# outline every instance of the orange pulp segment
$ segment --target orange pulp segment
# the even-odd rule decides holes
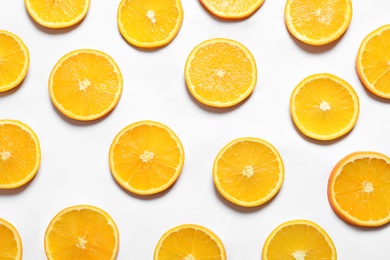
[[[18,232],[14,226],[10,223],[4,219],[0,218],[0,259],[2,259],[7,260],[5,259],[21,260],[23,252],[22,247],[22,243],[21,238]]]
[[[247,18],[254,14],[261,6],[264,2],[264,0],[227,0],[223,1],[219,0],[200,0],[201,4],[212,14],[222,19],[231,20],[239,20]]]

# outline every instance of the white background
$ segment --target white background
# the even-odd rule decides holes
[[[131,46],[121,36],[117,27],[117,10],[120,0],[92,0],[87,16],[79,25],[66,30],[49,30],[38,25],[29,17],[22,0],[0,0],[0,29],[11,31],[20,37],[28,47],[31,61],[27,77],[19,87],[0,95],[0,119],[18,119],[29,125],[39,137],[42,153],[41,167],[36,176],[30,183],[19,189],[0,192],[0,216],[13,224],[22,236],[24,259],[45,259],[43,240],[46,227],[55,214],[67,206],[90,203],[107,211],[117,223],[120,234],[120,247],[117,259],[153,259],[154,248],[162,234],[172,227],[186,223],[203,225],[216,233],[224,243],[229,260],[260,260],[263,244],[271,231],[282,222],[295,219],[310,219],[325,229],[334,242],[340,260],[365,259],[390,260],[389,226],[375,229],[356,228],[340,220],[328,205],[326,190],[329,175],[333,167],[341,158],[354,151],[369,150],[389,154],[390,110],[389,103],[368,93],[361,84],[355,70],[355,57],[361,41],[369,32],[389,22],[390,0],[353,1],[353,17],[349,28],[339,41],[324,47],[311,47],[297,41],[288,32],[284,23],[284,0],[267,0],[253,16],[243,21],[227,22],[215,19],[195,0],[183,0],[184,20],[179,34],[171,44],[157,51],[142,51]],[[134,196],[121,188],[111,176],[108,161],[108,151],[114,136],[124,127],[136,121],[146,119],[158,121],[170,127],[182,141],[186,156],[182,174],[172,188],[160,195],[145,197]],[[98,49],[112,56],[123,72],[124,88],[120,101],[114,111],[104,118],[95,122],[84,123],[68,119],[55,109],[50,100],[47,83],[50,72],[57,61],[68,52],[82,48]],[[186,87],[183,72],[187,56],[196,44],[214,37],[231,38],[244,44],[254,55],[258,68],[258,83],[252,95],[242,104],[230,109],[216,109],[205,107],[192,98]],[[274,200],[262,207],[250,209],[235,206],[223,199],[214,188],[212,177],[212,164],[219,150],[233,139],[246,136],[259,137],[272,143],[280,153],[285,164],[285,179],[282,188]],[[361,112],[355,128],[345,137],[333,142],[317,142],[306,138],[295,128],[290,116],[289,99],[293,89],[305,76],[326,71],[342,78],[354,87],[360,99]]]

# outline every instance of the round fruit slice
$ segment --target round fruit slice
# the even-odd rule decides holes
[[[20,187],[30,181],[36,174],[39,168],[41,159],[41,153],[39,141],[37,136],[31,128],[22,122],[15,120],[0,120],[0,189],[12,189]]]
[[[308,259],[318,259],[337,260],[337,254],[335,246],[328,234],[317,224],[308,220],[292,220],[281,224],[270,233],[263,247],[262,258],[263,260],[286,259],[295,259],[299,260]]]
[[[252,207],[261,205],[273,198],[277,194],[281,187],[284,179],[284,165],[281,157],[276,149],[269,143],[261,139],[247,137],[245,138],[239,138],[232,141],[223,148],[218,154],[214,162],[213,171],[214,182],[217,189],[223,197],[235,204],[246,207]]]
[[[0,259],[8,259],[21,260],[22,258],[22,242],[19,234],[15,227],[10,223],[5,220],[0,218]]]
[[[227,0],[223,1],[217,0],[200,0],[201,4],[212,14],[222,19],[231,20],[239,20],[247,18],[254,14],[261,6],[264,2],[264,0]]]
[[[112,260],[116,259],[119,247],[119,236],[117,227],[110,215],[101,209],[94,206],[86,205],[77,205],[66,208],[61,211],[52,219],[47,228],[45,233],[44,244],[46,255],[49,260],[70,260],[103,259]]]
[[[338,162],[335,166],[330,175],[328,183],[328,198],[331,206],[337,215],[346,222],[353,225],[371,227],[381,226],[390,222],[390,199],[389,195],[390,185],[390,158],[380,153],[367,151],[369,152],[355,152],[348,155]]]
[[[342,136],[351,131],[357,121],[360,108],[358,96],[352,87],[345,81],[331,74],[323,73],[312,75],[301,81],[295,88],[292,93],[290,100],[290,110],[293,121],[299,130],[305,135],[311,138],[319,140],[332,140]]]
[[[295,0],[287,0],[285,7],[285,22],[290,33],[299,40],[307,44],[314,45],[324,45],[333,42],[341,37],[349,27],[352,17],[352,5],[351,0],[323,0],[319,1]]]
[[[257,69],[254,57],[247,48],[240,43],[229,39],[217,38],[205,41],[194,48],[188,56],[185,66],[185,78],[187,86],[191,94],[200,102],[206,105],[214,107],[231,107],[241,102],[249,96],[253,91],[256,85],[257,77]]]
[[[173,259],[202,259],[225,260],[226,256],[225,249],[221,240],[210,230],[202,226],[191,224],[184,224],[168,230],[160,239],[154,251],[154,260]]]
[[[61,58],[57,63],[50,74],[49,85],[50,96],[53,103],[59,111],[70,118],[83,121],[95,120],[104,116],[114,109],[120,98],[123,86],[123,81],[121,71],[113,59],[105,53],[97,50],[83,49],[70,52]]]
[[[111,145],[109,155],[109,161],[112,174],[115,179],[122,187],[131,192],[141,195],[149,195],[161,192],[173,185],[180,175],[184,162],[184,149],[179,139],[171,129],[160,123],[152,121],[139,121],[128,126],[121,130],[114,139]]]
[[[0,41],[1,45],[0,52],[0,93],[14,88],[20,84],[25,77],[28,71],[30,61],[29,56],[29,52],[25,44],[19,37],[12,33],[4,30],[0,30]]]
[[[356,67],[358,75],[363,84],[366,88],[369,91],[373,94],[383,98],[390,99],[390,23],[389,25],[385,25],[375,30],[367,35],[362,42],[359,49],[356,60]]]

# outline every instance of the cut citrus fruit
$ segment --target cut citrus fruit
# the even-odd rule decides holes
[[[323,73],[311,75],[307,77],[298,84],[293,91],[290,100],[290,110],[293,121],[299,130],[305,135],[311,138],[319,140],[333,140],[344,135],[352,130],[356,123],[358,118],[360,107],[358,97],[355,91],[347,82],[340,78],[331,74]]]
[[[362,42],[359,49],[356,60],[356,67],[359,77],[366,89],[375,95],[383,98],[390,99],[390,24],[381,27],[373,31],[366,36]]]
[[[173,228],[167,231],[160,239],[154,251],[154,260],[177,259],[186,259],[190,260],[201,259],[226,260],[226,254],[224,246],[221,240],[210,230],[202,226],[191,224],[185,224]]]
[[[251,207],[258,206],[265,203],[271,199],[277,194],[281,187],[284,179],[284,165],[281,157],[278,151],[268,142],[258,138],[247,137],[236,139],[227,144],[218,154],[214,162],[213,171],[213,176],[215,185],[220,194],[229,201],[240,206]]]
[[[353,225],[370,227],[371,226],[380,226],[390,222],[390,199],[389,195],[390,185],[390,158],[380,153],[367,151],[369,152],[354,152],[346,156],[336,164],[330,175],[328,183],[328,198],[331,206],[337,215],[346,222]]]
[[[0,218],[0,259],[2,259],[7,260],[5,259],[21,260],[22,258],[23,251],[22,246],[22,242],[19,234],[15,227],[12,224],[5,220]]]
[[[82,49],[73,51],[67,54],[60,59],[52,70],[49,81],[49,90],[51,99],[56,108],[65,115],[73,119],[84,121],[94,120],[104,116],[115,108],[120,98],[123,86],[123,81],[121,71],[113,59],[105,53],[97,50]]]
[[[115,260],[119,249],[119,235],[117,227],[114,221],[108,213],[101,209],[90,205],[77,205],[65,208],[61,211],[52,219],[47,228],[45,233],[44,244],[46,255],[49,260],[85,260],[102,259]]]
[[[11,189],[20,187],[30,181],[36,174],[40,166],[41,154],[39,141],[37,136],[31,128],[22,122],[15,120],[9,120],[5,119],[0,121],[0,189]]]
[[[183,20],[183,12],[181,0],[150,0],[146,1],[142,0],[122,0],[119,5],[117,17],[119,30],[121,34],[127,42],[137,47],[149,49],[162,47],[168,45],[177,35],[181,27]]]
[[[349,27],[352,17],[352,5],[351,0],[315,0],[311,1],[303,0],[287,0],[285,7],[285,22],[290,33],[299,40],[310,45],[324,45],[339,39]]]
[[[201,43],[192,50],[187,59],[185,66],[185,78],[187,86],[191,94],[200,102],[206,105],[214,107],[230,107],[239,103],[248,97],[253,91],[255,87],[257,79],[257,69],[255,59],[249,50],[239,42],[229,39],[218,38],[205,41]]]
[[[268,237],[263,247],[262,258],[264,260],[277,260],[294,259],[299,260],[308,259],[337,260],[337,254],[335,246],[329,235],[317,224],[308,220],[292,220],[283,223],[274,229]]]
[[[264,2],[264,0],[227,0],[223,1],[219,0],[200,0],[201,4],[212,14],[219,18],[229,20],[239,20],[247,18],[254,14],[261,6]]]
[[[25,77],[27,73],[29,66],[30,61],[29,56],[29,52],[25,44],[19,37],[12,33],[4,30],[0,30],[0,93],[14,88],[20,84]]]
[[[161,192],[173,185],[180,175],[184,162],[184,152],[183,147],[179,139],[171,129],[160,123],[152,121],[140,121],[129,125],[123,129],[117,134],[112,143],[110,148],[109,157],[110,166],[112,174],[115,179],[122,187],[131,192],[141,195],[149,195]]]
[[[74,25],[78,23],[83,20],[87,13],[90,5],[90,0],[74,0],[58,1],[36,0],[24,0],[27,11],[34,20],[34,21],[43,26],[49,28],[66,28]]]

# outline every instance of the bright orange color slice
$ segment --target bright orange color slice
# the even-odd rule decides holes
[[[201,4],[212,14],[222,19],[231,20],[239,20],[247,18],[254,14],[261,6],[264,2],[264,0],[223,0],[225,1],[217,0],[200,0]]]
[[[347,82],[340,78],[331,74],[323,73],[312,75],[304,79],[296,86],[291,95],[290,102],[290,110],[293,121],[299,130],[305,135],[311,138],[319,140],[332,140],[342,136],[349,132],[356,124],[358,117],[360,108],[358,96],[355,91]]]
[[[330,175],[328,183],[328,198],[331,206],[338,216],[345,221],[353,225],[370,227],[381,226],[390,222],[390,158],[380,153],[367,151],[369,152],[355,152],[346,156],[336,164]]]
[[[25,44],[19,37],[12,33],[4,30],[0,30],[0,93],[11,89],[19,85],[26,75],[28,70],[30,61],[29,56],[29,52]]]
[[[77,205],[66,208],[61,211],[52,219],[47,228],[45,233],[44,244],[46,255],[49,260],[89,260],[102,259],[115,260],[119,249],[119,235],[117,227],[114,221],[108,213],[97,207],[88,205]]]
[[[122,0],[119,5],[117,17],[119,30],[123,37],[131,44],[137,47],[149,49],[162,47],[168,45],[177,35],[181,27],[183,20],[183,12],[181,0]]]
[[[206,105],[214,107],[231,107],[241,102],[249,96],[253,91],[256,85],[257,77],[257,69],[255,60],[252,54],[245,46],[238,42],[233,40],[221,38],[216,38],[202,42],[192,50],[187,59],[185,66],[185,78],[187,86],[191,94],[200,102]]]
[[[233,203],[241,206],[250,207],[258,206],[265,203],[271,199],[277,194],[281,187],[284,179],[284,165],[281,157],[278,151],[271,144],[264,140],[257,138],[246,137],[236,139],[227,144],[218,154],[214,162],[213,171],[213,176],[215,185],[220,194],[228,200]]]
[[[20,187],[30,181],[36,174],[39,168],[41,159],[41,153],[39,141],[37,136],[31,128],[22,122],[15,120],[8,120],[0,120],[0,189],[11,189]]]
[[[287,0],[285,7],[285,22],[290,33],[299,40],[310,45],[324,45],[339,39],[349,27],[352,17],[352,5],[351,0]]]
[[[160,239],[155,249],[154,256],[154,260],[183,259],[193,260],[198,259],[226,260],[226,254],[224,246],[221,240],[210,230],[202,226],[191,224],[185,224],[173,228],[167,231]]]
[[[90,0],[66,0],[58,1],[36,0],[24,0],[26,8],[31,17],[39,24],[45,27],[50,28],[66,28],[76,24],[83,20],[87,13],[90,5]]]
[[[19,234],[15,227],[12,224],[5,220],[0,218],[0,259],[4,259],[5,260],[9,259],[16,260],[21,260],[22,258],[23,251],[22,246],[22,242]]]
[[[356,67],[359,77],[366,89],[375,95],[383,98],[390,99],[390,25],[389,23],[373,31],[366,36],[362,42],[359,49],[356,60]]]
[[[121,71],[113,59],[105,53],[97,50],[83,49],[70,52],[61,58],[57,63],[50,74],[49,85],[50,96],[53,103],[63,114],[73,119],[84,121],[94,120],[104,116],[115,108],[121,96],[123,85],[123,81]]]
[[[335,246],[329,235],[317,224],[308,220],[291,220],[281,224],[270,233],[263,247],[262,258],[264,260],[281,260],[292,259],[301,260],[306,259],[337,260],[337,254]]]
[[[161,123],[152,121],[140,121],[127,126],[121,130],[114,139],[111,145],[109,155],[110,168],[113,176],[118,183],[128,191],[141,195],[149,195],[161,192],[173,185],[180,175],[184,162],[184,149],[179,139],[171,129]]]

